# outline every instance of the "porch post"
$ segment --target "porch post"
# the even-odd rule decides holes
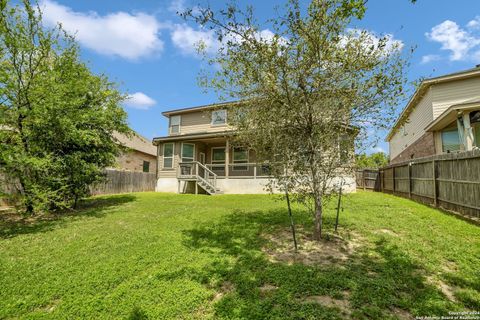
[[[225,152],[225,177],[227,178],[229,177],[229,173],[230,153],[230,144],[228,139],[226,139]]]
[[[471,127],[470,118],[469,112],[463,112],[463,121],[464,127],[465,145],[466,151],[469,151],[473,149],[474,136],[473,133],[473,128]]]

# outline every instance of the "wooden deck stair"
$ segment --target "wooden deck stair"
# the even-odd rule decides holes
[[[191,181],[195,182],[195,193],[198,194],[198,187],[202,188],[208,194],[212,195],[224,193],[216,186],[217,179],[217,175],[209,169],[204,165],[196,161],[192,162],[186,162],[180,163],[178,169],[177,173],[177,177],[178,181]],[[180,187],[179,192],[180,194]]]

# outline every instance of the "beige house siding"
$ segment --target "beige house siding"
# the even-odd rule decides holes
[[[389,143],[390,151],[390,159],[395,159],[400,153],[411,145],[425,134],[424,128],[433,120],[432,103],[432,91],[430,88],[421,99],[415,109],[410,114],[405,124],[405,132],[401,127],[396,131]]]
[[[211,111],[199,111],[197,112],[193,112],[181,114],[180,131],[180,135],[188,134],[203,133],[208,133],[221,132],[227,130],[232,129],[231,126],[225,125],[211,125]],[[227,110],[227,123],[228,121],[229,114]]]
[[[480,99],[480,77],[467,79],[438,84],[432,86],[433,95],[432,99],[433,113],[434,119],[441,115],[445,110],[454,105],[467,102],[473,100]]]
[[[206,143],[202,142],[194,141],[196,142],[183,141],[185,142],[174,142],[174,155],[173,168],[163,168],[163,147],[164,143],[158,144],[158,174],[159,178],[167,178],[176,177],[176,169],[181,160],[181,147],[182,143],[191,143],[195,144],[195,161],[200,161],[200,153],[204,153],[205,155],[206,164],[211,164],[212,156],[212,148],[219,147],[225,147],[225,142]],[[254,150],[249,150],[248,161],[250,163],[256,163],[256,156]],[[233,164],[233,148],[231,145],[230,150],[229,164]]]
[[[399,155],[411,146],[425,134],[425,127],[437,118],[451,106],[480,99],[480,77],[476,77],[460,80],[451,81],[443,83],[432,84],[418,104],[414,108],[408,117],[405,127],[406,135],[400,126],[389,141],[390,151],[390,160],[397,159]],[[435,132],[434,138],[436,153],[438,154],[442,153],[441,133]]]

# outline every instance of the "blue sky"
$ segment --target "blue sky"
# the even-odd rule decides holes
[[[132,128],[149,139],[167,134],[167,120],[161,115],[162,111],[217,102],[214,93],[205,94],[197,84],[197,76],[203,63],[195,53],[194,46],[201,38],[213,50],[215,43],[212,35],[192,24],[187,24],[175,14],[178,9],[194,6],[197,2],[186,0],[169,0],[163,1],[141,0],[130,1],[108,0],[85,0],[81,1],[65,0],[45,0],[40,3],[43,8],[45,21],[50,24],[61,22],[67,31],[75,33],[82,49],[82,57],[96,73],[104,73],[120,84],[120,89],[132,97],[125,107]],[[408,73],[410,81],[425,76],[435,76],[470,68],[480,63],[480,0],[418,0],[416,4],[411,4],[409,0],[369,0],[365,18],[352,24],[353,28],[365,29],[376,35],[390,34],[394,40],[403,41],[405,51],[412,46],[416,47]],[[240,5],[254,4],[259,21],[266,21],[273,13],[272,7],[285,2],[268,0],[257,1],[237,0]],[[388,151],[388,146],[383,140],[386,132],[377,132],[381,143],[370,148],[369,152],[380,150]],[[222,5],[223,1],[209,1],[217,6]],[[398,105],[397,113],[405,106]]]

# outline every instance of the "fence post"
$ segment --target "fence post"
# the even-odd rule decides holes
[[[434,206],[436,207],[438,206],[438,202],[437,185],[437,172],[435,159],[432,159],[432,167],[433,167],[432,171],[433,177],[432,176],[433,186],[433,192]]]
[[[412,197],[412,193],[411,176],[411,164],[409,161],[408,166],[408,187],[409,199],[413,198]]]
[[[395,194],[395,188],[396,190],[395,185],[395,167],[393,167],[392,170],[392,194]]]
[[[365,169],[363,170],[362,171],[363,187],[364,192],[366,189],[366,183],[365,174],[366,170]]]
[[[383,170],[379,170],[380,179],[381,187],[381,191],[383,194],[384,190],[384,172]]]

